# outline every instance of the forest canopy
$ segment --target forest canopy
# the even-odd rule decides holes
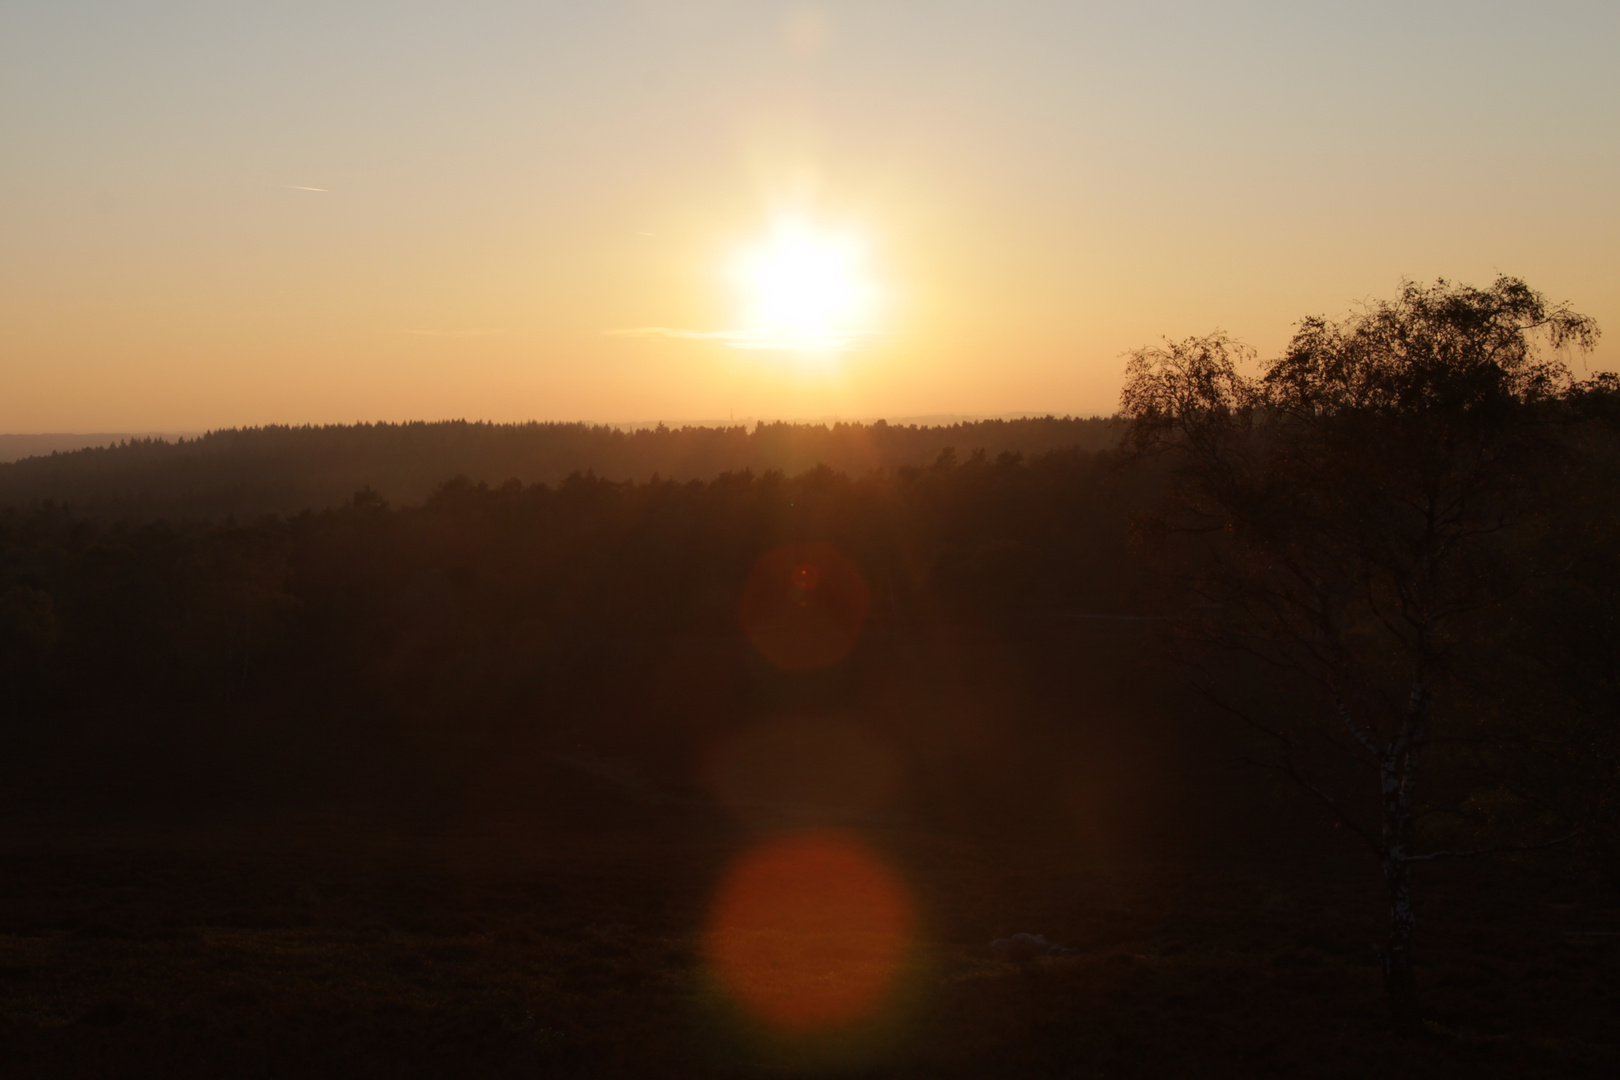
[[[442,483],[461,475],[475,482],[557,483],[576,472],[616,480],[710,480],[725,472],[777,470],[791,476],[822,465],[850,475],[933,462],[942,451],[1037,454],[1063,449],[1101,450],[1117,442],[1119,423],[1105,418],[1046,417],[922,426],[885,423],[761,423],[753,426],[622,429],[581,423],[490,424],[455,421],[229,429],[181,440],[144,439],[0,464],[0,507],[52,500],[90,514],[143,517],[284,514],[339,505],[364,487],[396,504],[417,505]]]

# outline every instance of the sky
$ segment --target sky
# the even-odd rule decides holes
[[[696,0],[194,3],[3,0],[0,28],[0,431],[196,431],[234,426],[423,419],[640,421],[1112,412],[1128,349],[1220,328],[1273,356],[1305,315],[1341,316],[1412,279],[1485,283],[1506,272],[1598,319],[1611,335],[1576,371],[1620,366],[1620,3],[1269,3],[892,0],[814,4]]]

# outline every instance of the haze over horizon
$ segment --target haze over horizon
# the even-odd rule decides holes
[[[1074,4],[623,2],[592,4],[55,4],[18,0],[0,17],[0,432],[196,431],[238,426],[445,418],[626,422],[626,418],[1088,415],[1115,410],[1126,349],[1220,328],[1270,354],[1300,318],[1392,295],[1403,278],[1479,283],[1510,273],[1612,328],[1620,321],[1620,76],[1612,62],[1620,9],[1605,3]],[[1620,367],[1612,337],[1584,370]]]

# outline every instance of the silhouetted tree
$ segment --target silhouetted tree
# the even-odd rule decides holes
[[[1575,386],[1566,401],[1558,430],[1561,452],[1555,466],[1538,477],[1548,505],[1524,548],[1537,573],[1497,618],[1494,636],[1501,641],[1490,657],[1490,678],[1479,678],[1478,708],[1501,735],[1468,744],[1479,767],[1499,783],[1489,808],[1505,828],[1526,831],[1535,824],[1571,832],[1576,860],[1620,891],[1620,378],[1606,372]]]
[[[1599,333],[1592,320],[1547,300],[1517,279],[1502,277],[1488,288],[1407,283],[1394,301],[1377,302],[1345,320],[1305,319],[1284,354],[1247,376],[1248,350],[1219,334],[1137,351],[1131,358],[1121,402],[1135,451],[1170,455],[1175,476],[1156,526],[1175,579],[1197,605],[1183,625],[1181,657],[1202,667],[1197,682],[1212,701],[1259,728],[1271,749],[1264,763],[1297,781],[1372,849],[1381,866],[1391,908],[1390,932],[1382,957],[1384,983],[1396,1031],[1410,1035],[1424,1030],[1413,975],[1413,865],[1462,852],[1416,850],[1415,825],[1431,805],[1420,787],[1438,726],[1454,720],[1446,687],[1471,647],[1469,625],[1526,570],[1507,545],[1538,494],[1530,471],[1549,446],[1539,418],[1571,386],[1568,370],[1545,346],[1591,348]],[[1231,676],[1234,658],[1271,675],[1242,687]]]

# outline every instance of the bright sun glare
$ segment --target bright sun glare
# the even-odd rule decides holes
[[[744,297],[744,333],[736,343],[759,348],[840,349],[873,332],[861,324],[870,316],[875,289],[867,278],[864,247],[852,235],[818,233],[807,221],[791,220],[778,223],[768,242],[743,253],[737,262],[736,277]]]

